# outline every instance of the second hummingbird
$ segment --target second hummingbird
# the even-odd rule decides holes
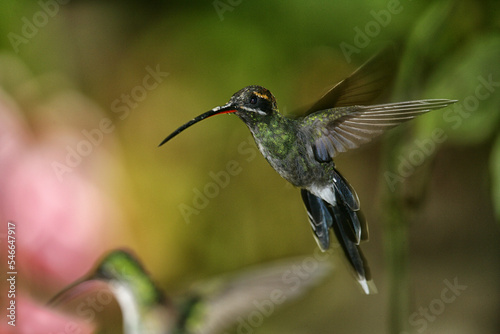
[[[190,126],[206,118],[216,115],[234,113],[247,125],[261,153],[269,163],[283,178],[300,189],[314,236],[321,250],[326,251],[330,245],[330,229],[332,229],[365,293],[375,292],[368,266],[359,246],[360,242],[368,240],[368,228],[360,210],[360,204],[357,194],[342,175],[337,171],[333,158],[340,153],[356,148],[381,134],[386,130],[431,110],[443,108],[457,101],[441,99],[418,100],[384,104],[367,105],[381,93],[390,83],[394,73],[387,70],[394,67],[394,61],[385,51],[371,59],[350,76],[336,85],[329,91],[300,117],[286,117],[279,112],[275,98],[270,91],[260,86],[253,85],[246,87],[235,93],[227,103],[202,114],[180,127],[161,142],[160,146]]]

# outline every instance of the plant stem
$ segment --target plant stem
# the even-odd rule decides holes
[[[394,183],[390,183],[388,188],[386,183],[383,188],[387,189],[383,199],[384,243],[387,262],[388,266],[389,284],[389,332],[392,334],[399,334],[408,330],[409,320],[410,289],[409,274],[409,228],[410,212],[405,204],[405,199],[403,185],[404,181],[394,181]],[[399,130],[392,133],[386,140],[384,150],[383,164],[385,173],[384,180],[387,180],[387,173],[394,172],[395,174],[398,169],[398,158],[402,153],[401,148],[405,139],[403,131]]]

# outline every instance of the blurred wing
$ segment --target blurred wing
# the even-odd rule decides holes
[[[312,148],[316,160],[323,162],[329,161],[339,153],[356,148],[381,134],[386,130],[416,117],[431,110],[440,109],[456,102],[456,100],[438,99],[431,99],[365,106],[356,106],[323,110],[316,113],[312,114],[305,118],[303,123],[304,131],[309,133],[312,137]]]
[[[109,286],[105,282],[98,280],[80,280],[68,286],[53,297],[47,303],[48,306],[60,308],[64,308],[68,305],[85,296],[96,292],[105,289],[109,290]]]
[[[218,333],[237,321],[238,316],[244,316],[256,309],[262,313],[271,312],[285,301],[291,300],[301,295],[309,288],[318,283],[332,268],[331,264],[327,261],[314,260],[317,264],[312,271],[306,271],[308,274],[306,278],[297,276],[293,270],[298,266],[305,272],[304,264],[306,260],[309,270],[310,258],[300,258],[281,262],[272,265],[248,271],[239,275],[224,279],[215,283],[217,287],[214,294],[213,287],[209,297],[205,301],[203,319],[192,332],[200,334],[209,334]]]
[[[370,103],[391,85],[397,72],[397,65],[394,48],[387,48],[374,56],[370,59],[347,78],[337,84],[331,89],[311,107],[305,112],[304,116],[311,114],[317,111],[338,107],[344,107],[356,105],[365,105]]]

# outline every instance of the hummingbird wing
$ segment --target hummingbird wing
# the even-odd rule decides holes
[[[312,150],[317,161],[324,162],[329,161],[339,153],[356,148],[381,134],[385,131],[431,110],[440,109],[456,102],[456,100],[440,99],[430,99],[364,106],[356,106],[328,109],[319,111],[306,117],[301,123],[304,131],[310,134],[312,138]]]
[[[79,280],[73,283],[65,288],[50,299],[47,303],[48,306],[55,307],[62,307],[62,308],[80,298],[86,294],[102,289],[103,291],[107,291],[107,284],[101,281],[97,280],[89,280],[85,279],[83,280]]]
[[[108,283],[101,280],[91,279],[79,280],[67,287],[52,298],[47,304],[50,307],[76,318],[83,319],[93,325],[96,332],[109,334],[114,333],[123,333],[124,328],[121,319],[121,310],[119,304],[113,296],[113,293]],[[92,301],[97,308],[87,308],[89,301]],[[91,314],[88,313],[89,310],[93,310]],[[98,312],[93,312],[98,309]]]
[[[392,85],[397,69],[397,63],[394,49],[388,47],[372,57],[348,77],[334,86],[303,114],[304,117],[317,111],[337,107],[344,107],[356,105],[365,105],[370,103],[389,87]]]
[[[257,311],[264,317],[270,316],[279,305],[300,296],[308,289],[315,285],[330,272],[332,267],[330,262],[325,259],[317,260],[310,257],[301,257],[282,261],[248,270],[240,274],[227,276],[204,284],[196,290],[198,295],[207,296],[202,298],[198,297],[199,303],[196,308],[203,314],[195,328],[187,328],[187,332],[201,334],[211,334],[220,333],[229,326],[238,322],[241,330],[252,330],[252,325],[244,321],[247,315],[253,311]],[[311,258],[315,263],[314,270],[307,270],[307,275],[297,276],[294,270],[305,270],[305,265],[309,266]],[[185,325],[189,326],[190,322],[188,320]]]

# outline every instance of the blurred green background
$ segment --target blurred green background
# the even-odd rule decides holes
[[[405,288],[407,315],[398,328],[407,332],[452,333],[498,333],[500,305],[500,261],[498,221],[500,216],[500,5],[499,1],[274,1],[193,1],[189,2],[89,1],[73,0],[48,10],[41,2],[7,0],[0,5],[0,86],[27,126],[27,148],[49,142],[58,159],[48,160],[51,172],[42,177],[58,179],[71,190],[72,178],[80,172],[100,199],[94,209],[104,213],[83,242],[95,254],[120,245],[133,248],[165,291],[178,291],[197,281],[266,261],[294,255],[310,255],[316,248],[298,190],[288,185],[267,164],[258,151],[245,125],[235,117],[218,117],[196,125],[165,146],[156,147],[164,137],[184,122],[226,101],[236,90],[254,83],[272,90],[283,113],[314,102],[333,84],[343,79],[388,42],[401,49],[401,67],[392,100],[446,98],[460,100],[455,106],[426,115],[379,140],[335,159],[339,169],[357,191],[370,227],[370,242],[362,245],[380,294],[365,297],[359,290],[339,255],[331,259],[337,268],[328,280],[304,298],[275,312],[255,333],[384,333],[393,330],[389,295],[394,295],[391,261],[399,251],[390,247],[396,237],[409,257],[402,259],[408,266]],[[45,280],[31,267],[23,278],[22,288],[33,298],[43,301],[72,280],[58,277],[56,270]],[[67,172],[52,164],[56,161],[67,165],[67,155],[86,138],[84,133],[94,133],[96,144]],[[467,288],[451,303],[439,304],[444,287],[455,279]],[[212,178],[236,163],[239,168],[221,187]],[[392,210],[401,210],[402,235],[391,234]],[[74,274],[75,280],[90,268],[84,264]],[[65,221],[65,233],[71,233],[72,221]],[[60,248],[63,253],[76,245],[69,243]],[[427,317],[421,313],[423,307],[431,310]],[[439,140],[432,139],[436,130],[441,134]],[[91,131],[101,128],[102,137]],[[146,78],[156,72],[156,81]],[[20,219],[3,215],[2,219]]]

